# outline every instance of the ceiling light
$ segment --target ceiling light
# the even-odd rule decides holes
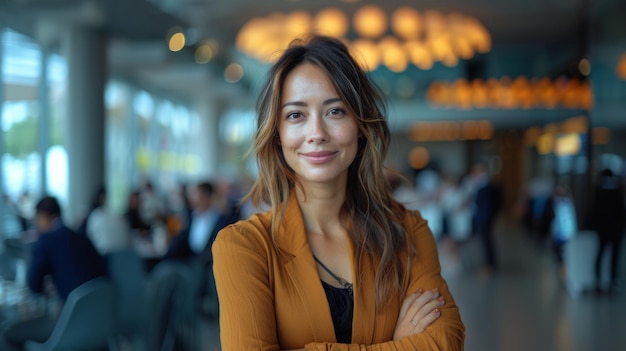
[[[408,6],[406,7],[402,7],[393,12],[392,17],[391,26],[393,30],[397,35],[406,40],[414,40],[420,38],[422,27],[421,19],[418,11]]]
[[[343,37],[346,33],[348,29],[348,21],[346,15],[340,10],[336,8],[326,8],[319,12],[315,18],[315,23],[314,28],[317,33],[334,37]]]
[[[243,76],[244,72],[242,66],[236,63],[230,63],[226,68],[224,74],[224,79],[229,83],[235,83],[241,80]]]
[[[617,65],[616,70],[618,77],[624,80],[626,80],[626,53],[624,53],[620,58]]]
[[[437,11],[430,10],[420,14],[416,9],[407,6],[396,9],[390,16],[377,6],[367,5],[356,10],[350,23],[347,15],[338,8],[327,8],[322,10],[313,18],[308,13],[301,10],[288,14],[274,13],[265,17],[255,17],[243,25],[236,38],[236,47],[244,53],[262,62],[273,62],[288,46],[293,39],[312,32],[339,38],[348,45],[351,51],[362,66],[370,71],[378,68],[381,63],[394,72],[402,72],[411,64],[422,70],[430,70],[437,61],[449,67],[456,66],[461,59],[470,59],[478,52],[483,53],[491,50],[491,39],[489,33],[478,20],[456,13],[445,15]]]
[[[172,35],[169,40],[169,50],[173,52],[176,52],[182,50],[185,45],[185,35],[181,32],[177,32]]]
[[[357,33],[367,38],[378,38],[387,31],[388,22],[386,13],[379,7],[374,5],[366,5],[357,10],[353,18],[353,26]]]

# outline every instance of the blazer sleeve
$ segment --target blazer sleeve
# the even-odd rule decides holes
[[[47,249],[45,239],[40,237],[33,247],[29,266],[27,272],[27,283],[30,290],[36,293],[41,293],[44,289],[44,280],[45,276],[51,273],[51,261]]]
[[[409,234],[413,241],[417,251],[417,257],[411,268],[411,281],[405,295],[406,296],[420,289],[437,289],[444,298],[446,303],[440,308],[441,316],[420,334],[409,336],[397,341],[391,341],[370,345],[365,345],[329,343],[310,343],[305,346],[305,350],[318,351],[330,350],[335,351],[444,351],[459,351],[464,349],[464,328],[459,311],[445,281],[440,274],[440,265],[436,243],[426,221],[418,213],[414,212],[407,226]]]
[[[277,338],[274,305],[274,294],[271,287],[270,256],[269,250],[271,243],[266,241],[254,227],[237,224],[226,227],[218,234],[213,246],[213,268],[220,305],[220,338],[223,351],[256,350],[273,351],[280,350]]]

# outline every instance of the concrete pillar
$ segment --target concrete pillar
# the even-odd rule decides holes
[[[76,226],[89,208],[90,201],[97,188],[103,184],[105,179],[105,164],[104,145],[105,121],[104,92],[106,77],[106,40],[100,33],[84,28],[70,28],[66,33],[63,39],[63,46],[67,60],[68,70],[68,111],[65,141],[68,154],[68,176],[69,180],[68,201],[65,219],[69,225]]]
[[[47,47],[42,47],[42,52],[40,68],[39,87],[39,109],[40,113],[39,120],[39,128],[38,135],[39,137],[38,150],[40,157],[40,172],[39,179],[41,194],[48,194],[47,183],[47,153],[50,146],[50,112],[49,103],[50,99],[49,94],[48,66],[49,50]]]
[[[215,99],[204,99],[197,102],[196,106],[200,119],[201,136],[199,139],[200,172],[199,177],[202,179],[213,179],[217,174],[217,170],[219,162],[219,119],[222,109],[220,103]]]
[[[4,34],[4,27],[0,26],[0,122],[2,121],[2,115],[4,99],[4,84],[3,69],[1,69],[3,66],[3,58],[4,60],[3,51],[2,38]],[[2,160],[3,160],[5,150],[4,149],[4,133],[2,128],[0,128],[0,197],[5,194],[4,173]]]

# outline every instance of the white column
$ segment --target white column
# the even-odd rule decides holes
[[[50,145],[50,112],[49,103],[50,99],[49,94],[48,64],[49,54],[49,48],[45,46],[42,46],[42,51],[39,84],[39,95],[38,99],[40,107],[39,126],[38,134],[39,138],[39,142],[38,149],[40,157],[40,173],[39,178],[41,194],[48,194],[47,183],[47,155]]]
[[[200,122],[201,136],[199,141],[200,170],[199,179],[213,179],[216,175],[219,162],[219,118],[221,111],[220,103],[215,99],[204,99],[196,102],[196,108],[200,117]]]
[[[76,225],[87,210],[93,194],[100,185],[104,184],[105,176],[104,134],[105,129],[104,91],[106,76],[106,41],[104,37],[96,32],[88,29],[74,28],[68,30],[63,39],[63,43],[68,66],[68,114],[65,139],[69,162],[68,176],[69,180],[68,201],[65,218],[69,225]]]
[[[5,28],[0,25],[0,124],[3,118],[2,113],[3,113],[4,93],[4,85],[3,68],[2,70],[4,57],[3,54],[3,44],[2,40],[4,33]],[[4,157],[4,133],[2,128],[0,126],[0,196],[3,196],[5,193],[4,174],[3,163],[2,161]]]

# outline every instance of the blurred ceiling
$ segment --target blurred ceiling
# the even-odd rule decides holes
[[[531,114],[520,111],[504,114],[500,111],[466,111],[432,110],[423,99],[430,82],[438,79],[449,80],[467,76],[469,70],[478,67],[489,73],[509,72],[513,76],[524,73],[524,64],[533,66],[529,70],[554,77],[560,74],[568,74],[580,58],[593,34],[584,35],[585,23],[599,22],[617,10],[625,14],[623,0],[535,0],[513,1],[489,0],[396,0],[374,1],[345,0],[341,1],[321,0],[11,0],[0,0],[0,23],[31,35],[41,41],[55,43],[54,34],[67,25],[90,27],[103,32],[110,38],[109,53],[110,70],[113,74],[137,81],[155,89],[187,100],[208,99],[237,99],[241,105],[251,105],[254,98],[249,94],[265,72],[265,66],[247,60],[245,80],[237,84],[226,83],[222,76],[224,67],[230,62],[245,60],[234,47],[235,36],[245,22],[256,16],[266,16],[274,12],[289,13],[299,9],[314,13],[326,7],[338,7],[350,15],[362,5],[375,3],[389,13],[402,6],[409,5],[420,11],[435,9],[445,13],[457,12],[477,18],[491,34],[495,59],[483,56],[453,68],[437,65],[427,72],[413,68],[401,74],[378,70],[372,74],[380,85],[393,87],[399,76],[409,76],[415,83],[415,96],[422,96],[417,103],[400,99],[395,113],[412,115],[417,107],[431,119],[491,119],[504,126],[523,126],[551,119],[563,119],[577,113],[569,111],[537,111]],[[167,50],[167,35],[176,27],[183,30],[191,43],[209,39],[218,41],[220,47],[219,54],[208,65],[197,65],[193,59],[193,44],[181,52],[173,53]],[[548,57],[538,69],[536,63],[527,63],[534,56]],[[395,128],[402,129],[412,118],[395,123]]]

